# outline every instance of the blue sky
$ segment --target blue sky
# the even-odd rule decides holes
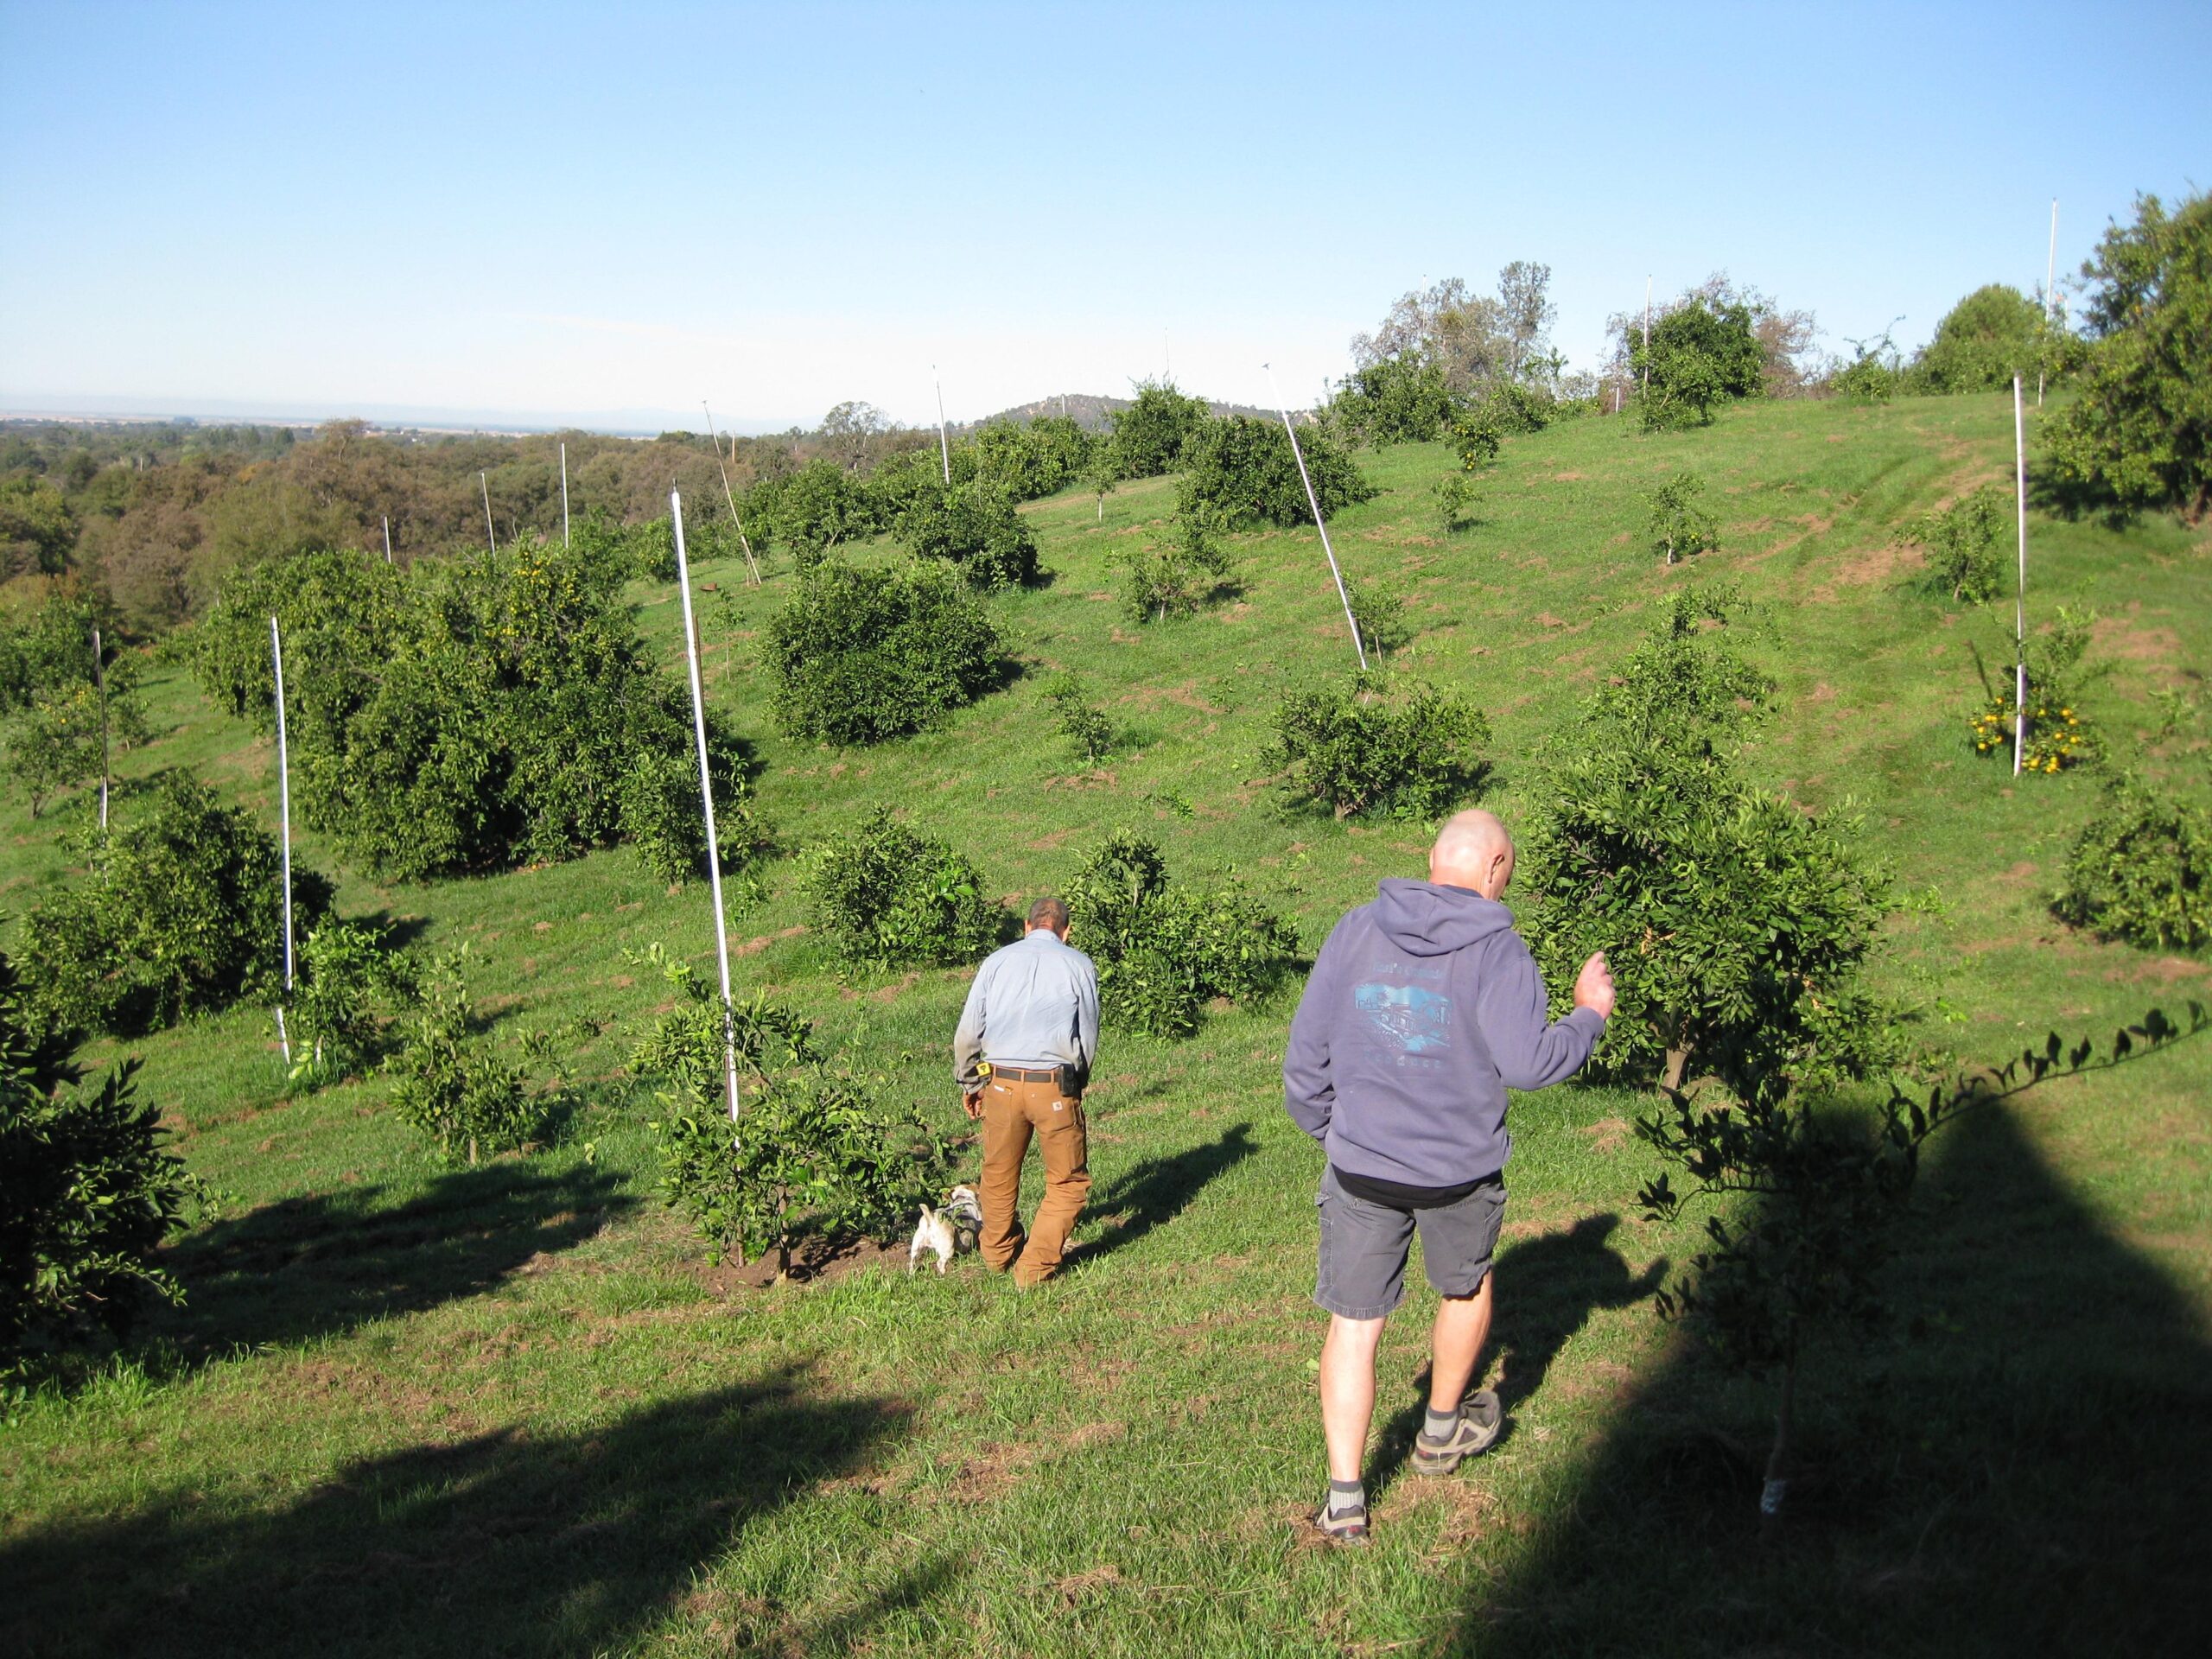
[[[2212,186],[2212,5],[1048,7],[45,4],[0,0],[0,408],[64,405],[317,412],[440,409],[543,416],[683,413],[709,397],[723,424],[807,424],[846,397],[917,423],[933,416],[932,365],[955,420],[1063,390],[1116,392],[1167,365],[1192,390],[1263,403],[1270,360],[1289,399],[1309,402],[1397,294],[1450,274],[1484,289],[1516,257],[1552,265],[1559,344],[1579,366],[1596,359],[1605,315],[1723,270],[1818,317],[1829,345],[1887,325],[1909,346],[1974,285],[2041,281],[2050,199],[2059,198],[2062,273],[2136,193]]]

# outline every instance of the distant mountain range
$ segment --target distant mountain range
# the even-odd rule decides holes
[[[47,396],[0,391],[0,419],[121,422],[191,420],[215,424],[251,424],[309,428],[334,418],[363,418],[378,429],[512,435],[575,429],[616,436],[650,437],[669,430],[696,430],[700,417],[695,413],[642,408],[591,411],[524,411],[402,405],[318,405],[279,400],[259,403],[232,399],[143,398]],[[950,430],[964,435],[998,420],[1020,423],[1064,414],[1087,431],[1105,432],[1115,412],[1130,406],[1130,398],[1068,392],[1014,406],[978,420],[952,424]],[[741,418],[717,422],[719,430],[747,436],[769,435],[793,429],[787,424]],[[1209,400],[1214,414],[1275,418],[1277,411]]]

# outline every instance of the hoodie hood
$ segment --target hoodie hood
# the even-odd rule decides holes
[[[1382,880],[1371,912],[1376,927],[1393,945],[1414,957],[1446,956],[1513,927],[1513,916],[1505,906],[1466,889],[1408,879],[1391,878]]]

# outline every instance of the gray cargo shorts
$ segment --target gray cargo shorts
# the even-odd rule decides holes
[[[1462,1299],[1478,1291],[1491,1270],[1506,1197],[1502,1177],[1487,1181],[1456,1203],[1408,1212],[1352,1195],[1338,1186],[1332,1166],[1325,1166],[1316,1200],[1319,1221],[1319,1271],[1313,1300],[1332,1314],[1361,1320],[1382,1318],[1401,1304],[1410,1243],[1417,1226],[1421,1236],[1427,1278],[1440,1296]]]

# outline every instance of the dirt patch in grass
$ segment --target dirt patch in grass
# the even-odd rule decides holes
[[[760,1291],[832,1281],[877,1264],[894,1265],[903,1271],[907,1244],[903,1241],[887,1245],[866,1239],[832,1240],[816,1237],[802,1240],[793,1249],[789,1278],[782,1287],[777,1286],[777,1261],[772,1251],[741,1267],[726,1263],[715,1267],[695,1261],[690,1268],[693,1278],[722,1297],[749,1291]]]
[[[1834,603],[1843,590],[1887,584],[1924,565],[1924,554],[1917,546],[1894,541],[1878,548],[1847,550],[1833,576],[1810,591],[1808,597],[1815,602]],[[1777,551],[1802,537],[1786,538],[1771,551]]]
[[[1628,1122],[1618,1116],[1611,1116],[1581,1128],[1580,1132],[1591,1139],[1592,1151],[1605,1154],[1612,1154],[1619,1151],[1631,1131]]]
[[[2145,626],[2116,617],[2101,617],[2090,630],[2094,649],[2106,658],[2164,669],[2179,677],[2175,664],[2182,650],[2178,634],[2172,629],[2161,626]]]
[[[808,930],[804,925],[796,925],[772,935],[760,936],[747,941],[734,950],[732,955],[737,957],[749,957],[764,951],[772,944],[798,938],[804,934]]]

